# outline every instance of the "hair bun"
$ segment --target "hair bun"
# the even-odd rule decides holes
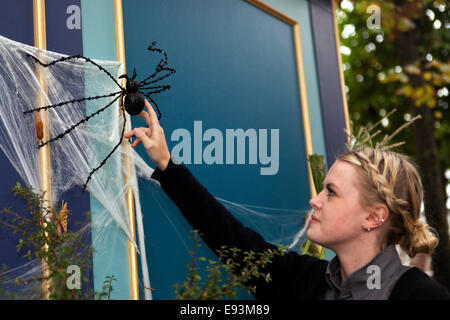
[[[403,250],[405,250],[412,259],[416,254],[421,253],[431,254],[434,250],[438,243],[438,239],[437,232],[427,224],[424,224],[422,221],[418,220],[412,224],[411,229],[406,232],[410,236],[406,236],[400,244]]]

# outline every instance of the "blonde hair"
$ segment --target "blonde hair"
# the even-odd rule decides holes
[[[379,148],[364,147],[349,152],[338,157],[339,160],[347,162],[355,166],[359,172],[361,186],[360,201],[363,206],[369,206],[379,203],[385,204],[389,210],[388,227],[383,237],[384,245],[398,244],[410,257],[414,257],[417,253],[432,253],[437,245],[438,241],[437,234],[428,224],[424,224],[420,219],[420,212],[423,195],[423,189],[421,179],[417,168],[413,161],[405,155]]]

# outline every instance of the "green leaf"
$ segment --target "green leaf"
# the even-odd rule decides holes
[[[416,27],[415,23],[406,17],[402,16],[403,17],[400,17],[398,24],[398,29],[403,32],[406,32]]]
[[[325,156],[321,155],[314,154],[309,156],[309,161],[311,168],[313,179],[315,189],[317,193],[321,192],[323,188],[323,182],[325,178],[326,174],[326,169],[324,161],[324,157]]]

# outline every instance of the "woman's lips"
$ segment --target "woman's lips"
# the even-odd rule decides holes
[[[319,223],[320,221],[313,215],[312,214],[310,221],[310,223]]]

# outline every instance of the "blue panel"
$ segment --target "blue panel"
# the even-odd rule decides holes
[[[310,4],[308,0],[265,0],[265,2],[298,21],[300,29],[302,44],[302,49],[305,77],[305,81],[307,92],[310,115],[312,140],[313,144],[313,150],[315,154],[323,155],[325,163],[327,163],[327,154],[325,144],[324,130],[322,116],[322,105],[320,100],[318,75],[316,63],[316,57],[313,39],[312,26],[310,14]],[[326,260],[331,260],[335,254],[330,250],[326,248],[325,254]],[[337,124],[334,122],[326,124],[329,126]],[[331,45],[327,41],[321,45]],[[331,53],[325,50],[326,54]]]
[[[116,60],[115,34],[114,15],[114,9],[112,1],[108,0],[97,0],[93,1],[89,0],[82,0],[82,12],[83,26],[82,30],[83,36],[83,43],[84,55],[93,59]]]
[[[170,80],[172,87],[170,91],[154,97],[159,104],[162,114],[161,125],[164,127],[170,150],[178,143],[170,138],[175,129],[182,128],[188,130],[192,138],[190,164],[186,164],[193,173],[208,189],[213,195],[235,202],[277,208],[303,210],[307,209],[310,194],[302,119],[292,27],[242,0],[178,1],[161,1],[130,0],[124,2],[124,18],[127,70],[136,67],[139,80],[151,74],[160,58],[149,53],[146,49],[151,42],[156,41],[169,55],[169,64],[178,71]],[[140,185],[152,285],[155,299],[173,299],[174,284],[183,282],[187,271],[185,264],[190,260],[186,252],[192,249],[192,243],[187,238],[191,228],[164,193],[151,194],[150,188],[141,181]],[[204,148],[209,142],[202,142],[201,134],[210,128],[219,129],[225,139],[226,129],[267,129],[269,137],[272,129],[279,129],[279,169],[272,175],[261,175],[260,169],[265,166],[258,160],[256,164],[249,164],[250,160],[247,153],[244,164],[206,164],[200,153],[195,165],[194,139]],[[194,132],[194,121],[200,121],[203,129]],[[212,253],[203,247],[200,255],[212,257]],[[144,159],[149,159],[143,148],[139,146],[138,151]],[[223,162],[231,150],[223,146]],[[133,119],[133,127],[144,124],[139,119]],[[162,199],[163,212],[157,199]],[[267,146],[270,154],[270,138]]]
[[[341,84],[336,44],[332,6],[331,0],[310,1],[311,21],[315,48],[321,101],[322,114],[324,126],[324,134],[326,143],[327,161],[328,168],[330,168],[335,161],[337,156],[346,151],[346,145],[347,137],[344,131],[346,127]]]
[[[81,30],[77,29],[69,30],[66,26],[66,21],[68,17],[67,8],[70,4],[80,6],[80,1],[46,0],[46,23],[47,49],[67,54],[82,53],[82,45]],[[19,0],[21,1],[9,1],[2,4],[2,9],[0,13],[0,33],[4,36],[23,43],[34,45],[33,32],[33,1]],[[17,202],[10,191],[11,187],[18,181],[25,185],[15,170],[10,164],[8,159],[0,151],[0,164],[2,167],[2,179],[0,187],[0,207],[11,206],[15,211],[20,212],[25,210],[24,205]],[[71,213],[69,220],[68,227],[69,231],[76,231],[79,227],[79,222],[84,220],[84,213],[89,211],[89,194],[82,194],[80,188],[75,188],[62,195],[62,199],[68,202]],[[29,261],[20,258],[15,249],[15,245],[17,244],[18,236],[12,235],[5,230],[0,235],[2,249],[0,252],[0,264],[4,263],[11,268],[24,264]],[[83,289],[89,289],[92,285],[86,286],[84,284]],[[83,79],[73,79],[73,81],[83,81]],[[91,271],[82,270],[90,273]],[[90,280],[93,277],[88,276]]]
[[[33,17],[33,5],[32,1],[22,0],[16,1],[2,1],[2,10],[0,10],[0,34],[5,37],[9,38],[13,40],[28,44],[33,45],[34,40]]]
[[[110,245],[104,246],[99,250],[94,246],[95,250],[93,260],[94,287],[97,292],[102,291],[103,282],[106,276],[114,275],[117,280],[113,285],[114,289],[111,294],[111,299],[121,299],[125,300],[130,299],[130,291],[127,242],[126,236],[113,222],[109,228],[102,230],[101,241]],[[116,60],[114,17],[113,2],[110,0],[81,0],[83,23],[82,31],[83,35],[83,55],[87,57],[95,59]],[[92,221],[101,221],[104,208],[93,196],[90,200],[91,207]],[[92,236],[95,240],[99,235],[98,230],[92,229]],[[111,172],[111,174],[117,174],[117,172]]]
[[[46,10],[46,29],[47,49],[51,51],[57,52],[69,55],[83,54],[83,47],[81,27],[81,9],[80,0],[45,0]],[[90,198],[87,192],[82,192],[81,187],[75,187],[61,194],[61,199],[68,203],[68,207],[71,212],[68,221],[68,231],[75,231],[81,227],[86,221],[85,213],[90,210]],[[88,270],[81,270],[90,281],[86,284],[83,283],[83,290],[93,290],[92,268]],[[72,76],[69,81],[80,83],[84,83],[84,78]],[[79,97],[84,96],[84,89],[77,93]],[[91,244],[91,240],[88,236],[87,241]]]
[[[312,31],[308,0],[265,0],[264,2],[272,6],[278,10],[296,20],[299,24],[305,77],[311,125],[311,131],[314,153],[324,155],[326,160],[325,144],[322,121],[321,105],[319,93],[315,55],[312,36]]]
[[[46,26],[47,48],[48,50],[70,55],[83,53],[83,47],[81,29],[68,29],[67,25],[67,21],[71,17],[73,13],[67,14],[68,7],[75,6],[79,9],[78,13],[81,19],[81,12],[80,1],[66,0],[46,0]],[[82,193],[80,186],[64,193],[60,199],[67,201],[72,214],[72,219],[69,224],[69,228],[73,228],[76,224],[76,222],[82,219],[82,214],[89,211],[89,197],[88,193]],[[78,82],[84,82],[84,78],[78,78],[71,77],[70,81]],[[84,94],[84,90],[77,93],[81,98]]]
[[[33,8],[32,1],[20,0],[22,1],[4,1],[2,4],[2,10],[0,10],[0,34],[13,40],[32,45],[34,40],[33,31]],[[25,210],[25,205],[17,202],[10,190],[18,181],[24,186],[25,184],[9,161],[0,149],[0,165],[2,171],[0,185],[0,208],[7,207],[11,207],[14,211],[19,212]],[[10,268],[17,267],[29,261],[25,259],[22,259],[16,251],[16,246],[18,242],[19,235],[13,235],[8,229],[0,230],[0,243],[1,247],[0,254],[0,268],[4,263]]]
[[[48,50],[71,55],[82,54],[83,50],[82,44],[81,15],[81,7],[80,0],[46,0],[46,30],[47,46]]]
[[[2,177],[0,185],[0,208],[10,207],[14,212],[22,212],[27,208],[24,202],[18,202],[11,191],[11,188],[19,181],[23,186],[25,184],[2,151],[0,149],[0,165],[2,168]],[[0,269],[4,263],[9,268],[15,268],[28,262],[28,260],[21,258],[21,254],[18,254],[16,250],[16,246],[20,237],[20,234],[13,234],[10,229],[0,228],[0,243],[1,247],[0,254]]]

